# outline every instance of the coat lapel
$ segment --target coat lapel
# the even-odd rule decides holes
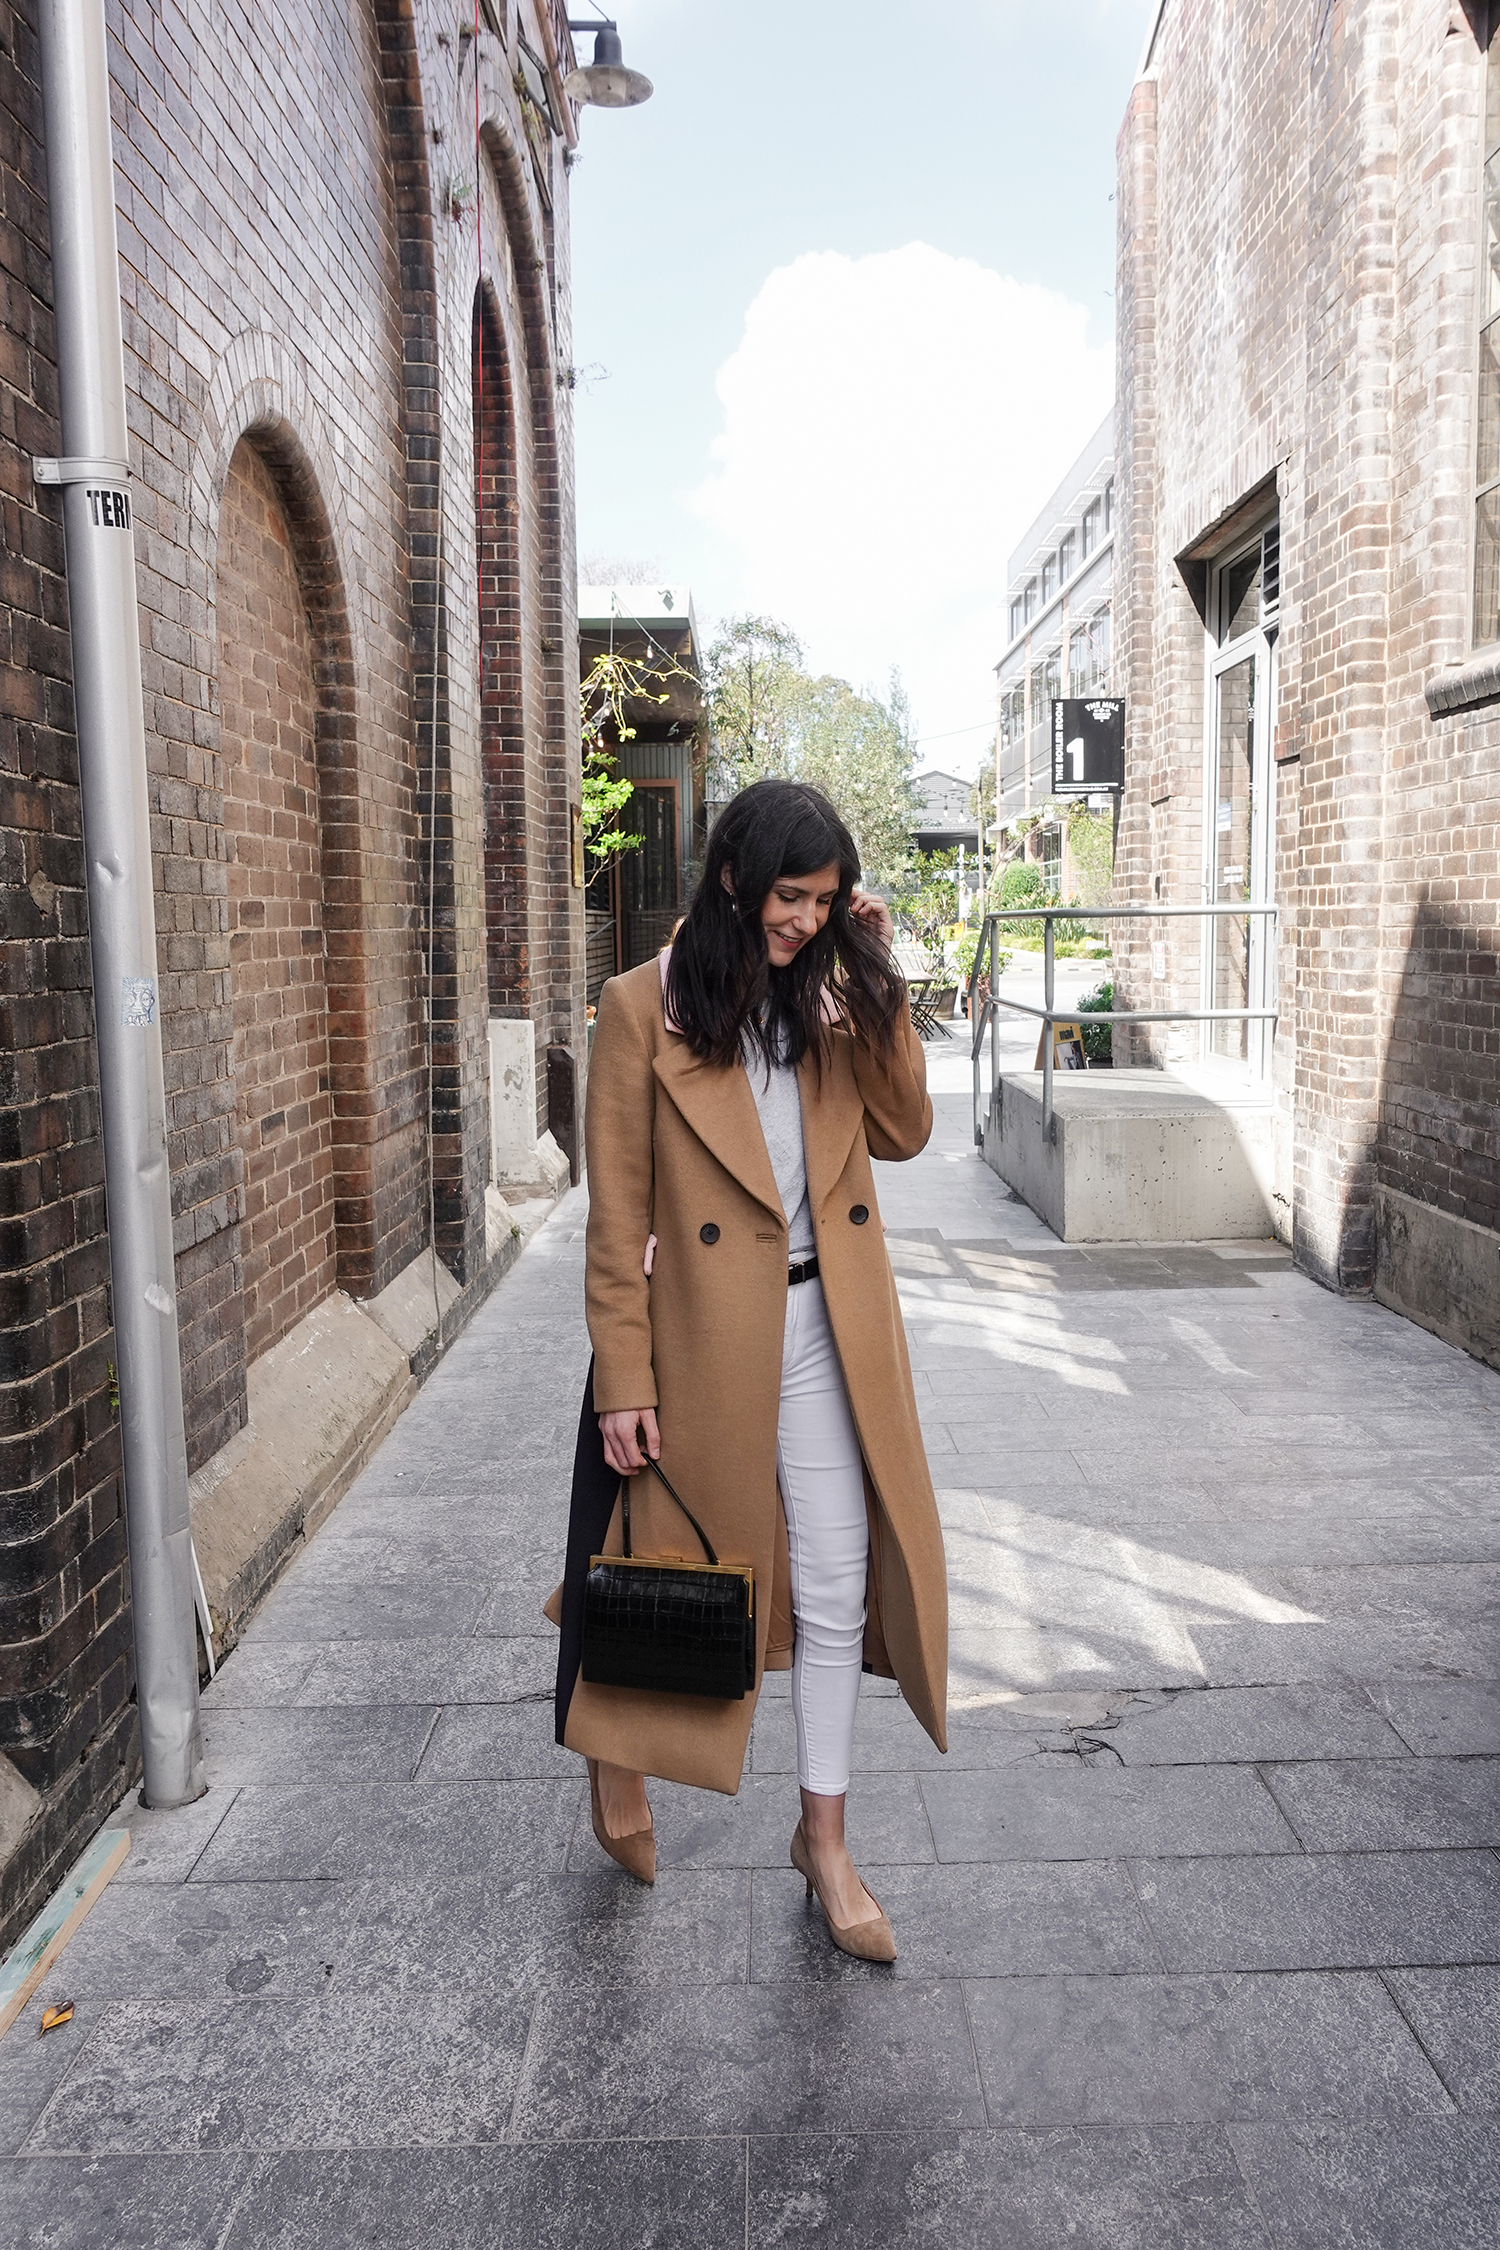
[[[811,1053],[804,1057],[798,1073],[803,1125],[804,1151],[810,1208],[815,1216],[844,1173],[847,1158],[863,1116],[863,1102],[854,1078],[848,1038],[834,1035],[831,1058],[825,1058],[820,1082]]]
[[[658,1082],[700,1141],[740,1184],[775,1216],[782,1217],[781,1202],[749,1080],[743,1067],[724,1068],[701,1062],[679,1036],[670,1033],[654,1058],[653,1069]]]

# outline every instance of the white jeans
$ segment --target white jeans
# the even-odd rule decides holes
[[[847,1790],[853,1729],[862,1669],[868,1546],[861,1454],[820,1281],[815,1279],[788,1288],[778,1426],[778,1473],[789,1535],[792,1603],[796,1626],[792,1687],[801,1786],[818,1795],[841,1795]]]

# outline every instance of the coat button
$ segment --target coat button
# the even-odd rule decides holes
[[[706,1245],[713,1245],[720,1239],[720,1228],[715,1224],[710,1222],[700,1227],[700,1240]]]
[[[849,1216],[852,1223],[861,1226],[867,1222],[869,1215],[868,1208],[860,1203],[851,1208]]]

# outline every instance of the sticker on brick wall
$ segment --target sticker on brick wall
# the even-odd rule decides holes
[[[157,986],[155,978],[126,976],[122,980],[121,1024],[123,1028],[147,1028],[156,1021]]]

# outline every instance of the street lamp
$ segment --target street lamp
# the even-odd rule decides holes
[[[653,92],[652,82],[641,73],[623,65],[622,44],[614,20],[576,22],[569,20],[569,32],[595,31],[594,59],[590,65],[575,68],[563,82],[563,92],[578,104],[612,108],[636,106],[648,100]]]

